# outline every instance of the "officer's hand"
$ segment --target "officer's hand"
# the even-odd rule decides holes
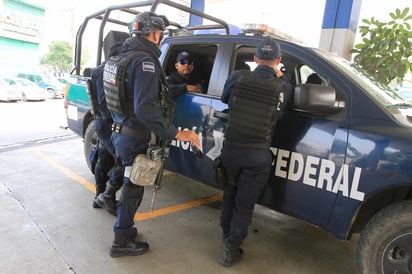
[[[202,92],[201,87],[200,85],[191,85],[187,84],[186,87],[187,91],[191,92],[195,92],[200,93]]]
[[[276,77],[279,78],[283,76],[283,72],[277,67],[276,66],[275,71]]]
[[[190,131],[192,130],[188,131],[178,131],[178,132],[175,137],[177,139],[181,141],[187,141],[192,142],[192,144],[199,148],[200,146],[200,142],[198,134],[194,131]]]

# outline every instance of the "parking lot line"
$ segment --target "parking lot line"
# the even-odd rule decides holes
[[[217,201],[221,199],[222,198],[222,194],[218,194],[216,195],[196,200],[191,201],[186,203],[179,204],[156,210],[152,212],[136,213],[134,219],[139,221],[156,217],[169,214],[187,209]]]
[[[134,220],[139,221],[157,217],[164,215],[170,214],[176,212],[191,208],[206,204],[220,200],[222,198],[222,194],[218,194],[212,196],[199,199],[188,202],[175,205],[155,210],[151,212],[136,213],[134,219]],[[31,147],[30,149],[32,153],[33,153],[40,157],[69,177],[95,194],[95,185],[77,174],[71,170],[67,168],[55,161],[46,154],[42,152],[36,147]]]
[[[91,183],[85,179],[74,172],[55,161],[47,155],[39,150],[38,149],[37,147],[31,147],[30,150],[35,154],[47,161],[50,164],[55,167],[60,171],[68,176],[74,180],[78,183],[82,185],[92,192],[95,193],[95,184]]]

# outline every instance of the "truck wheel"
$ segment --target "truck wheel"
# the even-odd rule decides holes
[[[362,232],[358,243],[357,256],[358,273],[412,273],[412,201],[404,201],[389,206],[378,212],[368,223]]]
[[[97,146],[98,142],[98,138],[95,132],[94,126],[94,122],[93,120],[88,124],[84,137],[84,154],[86,162],[90,170],[92,171],[90,162],[88,161],[91,152],[93,148]]]

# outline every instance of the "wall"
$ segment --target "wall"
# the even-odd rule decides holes
[[[20,1],[4,0],[0,2],[0,74],[2,77],[7,76],[14,76],[20,72],[37,72],[40,62],[40,57],[39,45],[42,40],[42,31],[44,28],[44,22],[45,12],[44,8],[34,5],[27,1]]]

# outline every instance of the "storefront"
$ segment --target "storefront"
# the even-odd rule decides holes
[[[21,1],[5,0],[0,0],[0,76],[13,76],[20,72],[38,72],[41,55],[39,49],[43,34],[45,14],[45,9],[28,1],[20,0]]]

